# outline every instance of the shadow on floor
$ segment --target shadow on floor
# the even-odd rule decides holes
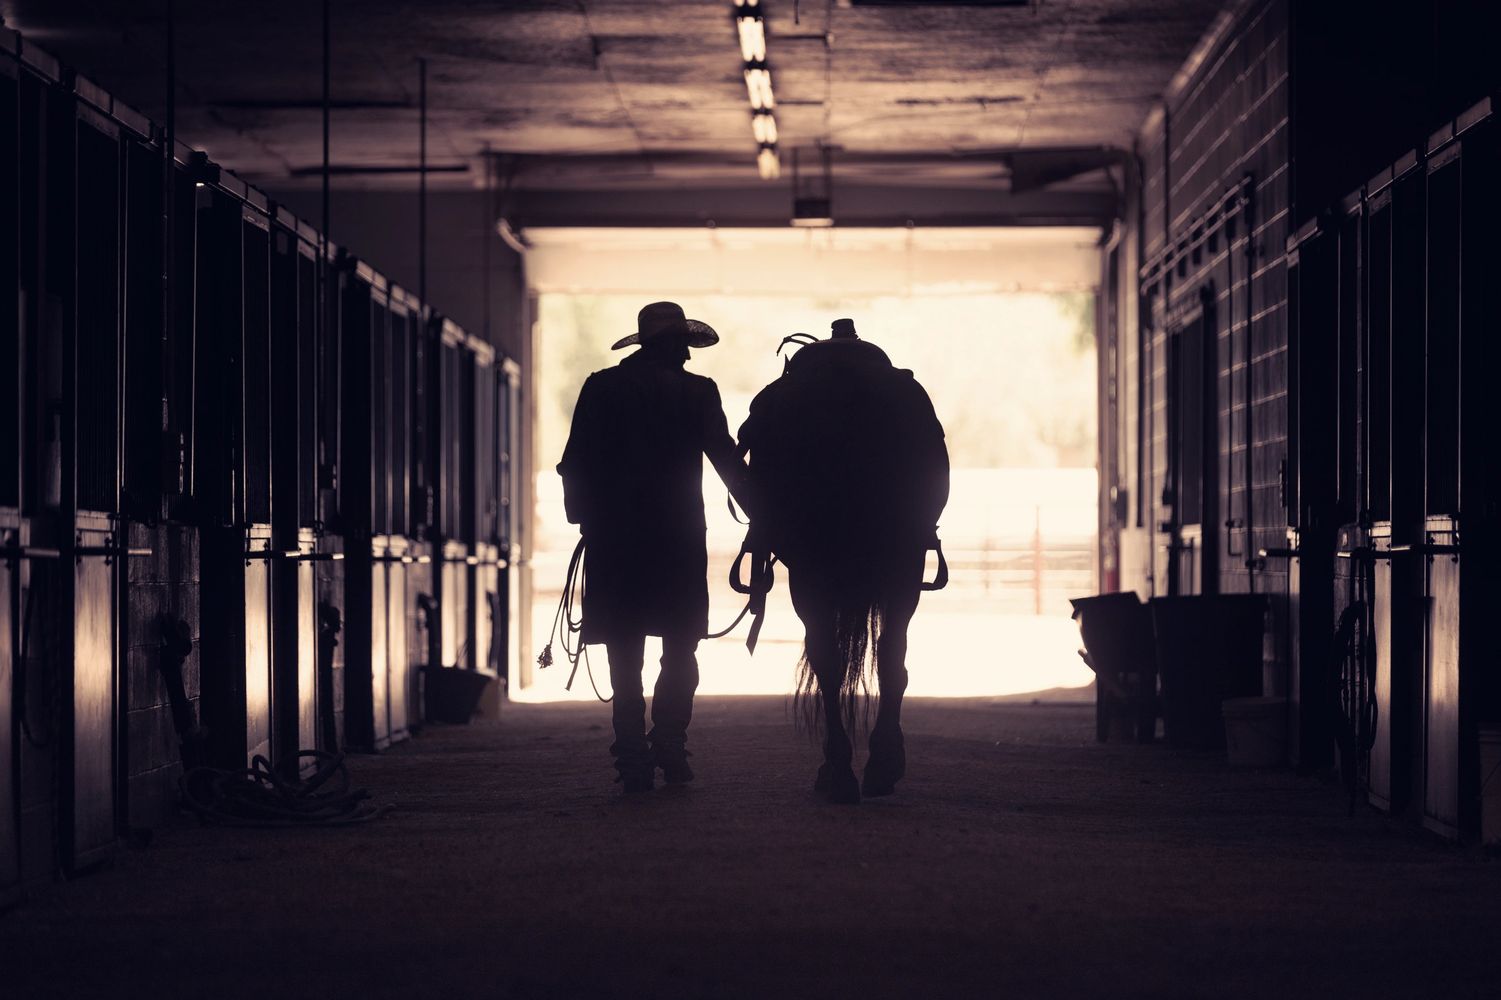
[[[398,809],[384,821],[354,829],[265,831],[199,828],[185,819],[159,832],[151,848],[123,853],[108,871],[45,890],[0,920],[0,966],[7,996],[429,997],[980,996],[1033,997],[1486,996],[1498,985],[1490,948],[1501,909],[1501,867],[1476,852],[1447,847],[1370,813],[1347,819],[1339,789],[1285,772],[1232,772],[1216,756],[1094,741],[1092,706],[914,699],[907,714],[909,773],[895,796],[853,808],[824,805],[809,790],[819,754],[792,730],[784,698],[703,698],[693,724],[695,785],[624,799],[610,781],[607,709],[593,704],[510,705],[502,723],[432,729],[384,756],[351,759],[355,780]]]

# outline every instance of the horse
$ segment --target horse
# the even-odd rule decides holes
[[[830,340],[805,339],[780,378],[757,394],[739,434],[739,448],[748,455],[757,504],[732,583],[751,596],[759,615],[775,561],[786,565],[792,603],[806,631],[793,704],[802,727],[823,737],[823,758],[813,788],[834,803],[858,803],[862,796],[889,796],[905,773],[906,757],[899,716],[907,684],[907,632],[922,591],[942,588],[948,573],[937,538],[937,519],[947,501],[950,471],[942,427],[926,392],[909,371],[896,369],[881,349],[857,337],[852,321],[842,320]],[[869,758],[861,781],[854,776],[852,736],[868,730]],[[939,575],[932,584],[922,583],[927,551],[938,550]],[[752,556],[752,580],[743,584],[738,578],[744,555]],[[869,725],[871,687],[877,691],[874,727]]]

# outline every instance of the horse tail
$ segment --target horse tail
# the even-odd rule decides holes
[[[884,608],[875,602],[842,607],[835,615],[835,667],[840,711],[846,731],[852,738],[869,729],[872,680],[878,672],[877,653],[884,617]],[[827,693],[820,684],[805,643],[798,669],[798,677],[794,703],[794,714],[799,729],[814,737],[823,735],[825,714],[823,700]]]

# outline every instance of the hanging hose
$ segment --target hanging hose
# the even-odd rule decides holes
[[[384,816],[394,809],[393,805],[374,806],[368,803],[371,794],[365,789],[351,789],[343,755],[316,750],[299,751],[298,758],[314,758],[318,764],[313,774],[306,779],[286,778],[276,773],[265,756],[255,755],[250,768],[228,770],[205,767],[189,769],[178,779],[183,803],[196,812],[203,822],[226,826],[267,827],[342,826],[366,822]]]
[[[1368,778],[1371,751],[1374,746],[1378,717],[1378,705],[1375,692],[1375,664],[1371,649],[1365,601],[1356,600],[1346,607],[1340,617],[1334,640],[1336,668],[1332,675],[1336,742],[1340,753],[1340,772],[1348,794],[1348,813],[1353,816],[1362,782]]]

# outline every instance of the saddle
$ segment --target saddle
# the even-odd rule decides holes
[[[784,339],[777,351],[795,345],[779,378],[758,392],[738,436],[741,458],[747,458],[760,506],[730,572],[730,586],[749,600],[727,634],[748,612],[755,617],[746,645],[753,653],[764,615],[765,597],[775,583],[774,564],[839,566],[855,579],[876,577],[896,538],[918,539],[938,556],[937,577],[921,586],[928,591],[943,589],[949,576],[935,526],[948,494],[948,460],[941,427],[926,393],[909,370],[898,369],[878,346],[859,339],[850,320],[839,320],[827,341],[800,333]],[[748,557],[749,578],[741,578]]]

